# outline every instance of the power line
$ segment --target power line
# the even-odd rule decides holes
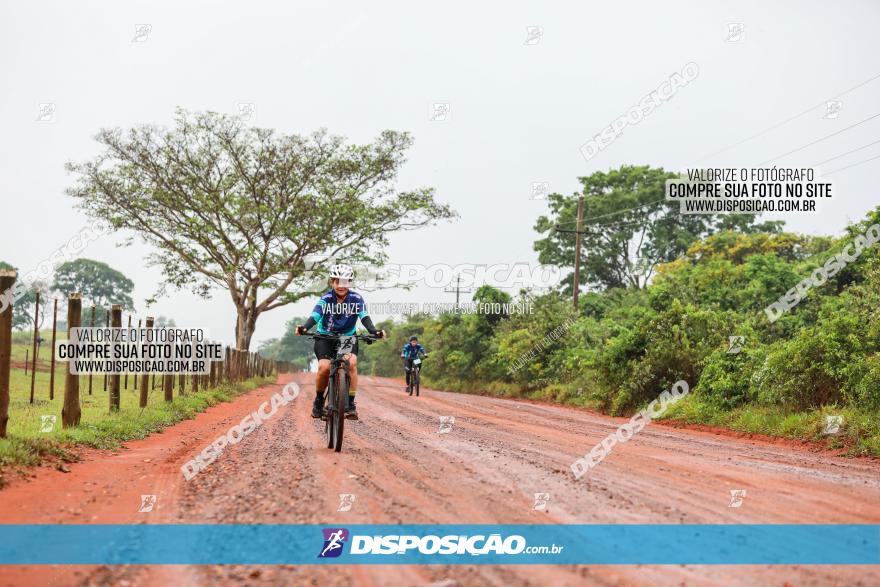
[[[835,132],[810,142],[797,148],[776,156],[757,164],[758,165],[762,165],[782,158],[825,140],[865,123],[875,118],[880,117],[880,112],[859,122],[839,130]]]
[[[707,158],[720,154],[747,142],[764,135],[826,104],[828,99],[821,102],[737,142],[707,155],[701,157],[695,161],[694,165]],[[792,154],[867,122],[879,116],[879,113],[866,119],[799,147],[758,164],[761,165]],[[630,208],[584,219],[584,221],[590,221],[608,217],[664,202],[666,197]],[[841,92],[835,94],[830,98],[838,98],[850,93],[880,78],[879,73]],[[815,164],[813,167],[820,165],[876,144],[879,140]],[[880,158],[877,156],[828,172],[828,174],[850,168]],[[550,230],[560,232],[576,232],[578,231],[558,230],[558,226],[577,224],[575,220],[555,224]],[[614,222],[593,226],[597,228],[611,226]],[[621,228],[626,226],[641,224],[637,222],[617,226]]]
[[[641,226],[648,222],[646,219],[642,221],[634,221],[621,224],[609,223],[608,224],[592,225],[588,228],[602,228],[612,226],[616,228],[623,228],[633,226]],[[668,217],[659,218],[649,222],[653,224],[664,222],[676,221],[679,216],[666,216]],[[558,233],[568,233],[575,234],[576,230],[562,230],[558,229],[556,225],[550,229]],[[585,229],[581,231],[585,233],[589,231]]]
[[[878,155],[873,157],[851,164],[825,173],[824,175],[829,175],[833,173],[837,172],[857,166],[871,161],[873,160],[880,159],[880,155]]]
[[[738,146],[761,136],[811,112],[817,108],[825,105],[829,99],[827,99],[801,112],[762,130],[737,142],[712,153],[703,156],[696,160],[693,165],[695,165],[703,160],[725,152]],[[841,97],[879,78],[880,78],[880,73],[840,93],[834,95],[832,98],[836,98]]]
[[[656,204],[660,202],[665,201],[665,197],[660,199],[642,204],[634,207],[621,210],[605,214],[584,219],[584,221],[590,220],[594,220],[607,217],[626,212],[634,210],[651,205]],[[572,224],[576,224],[576,221],[567,221],[560,223],[556,223],[556,226],[567,225]]]
[[[823,101],[803,111],[746,138],[734,144],[708,155],[702,157],[695,162],[696,164],[706,158],[719,154],[767,133],[810,112],[818,107],[825,105],[828,100]],[[850,129],[860,125],[880,115],[879,113],[862,121],[788,152],[758,164],[761,165],[786,156]],[[585,222],[607,217],[626,212],[665,201],[666,197],[634,207],[584,219]],[[832,98],[841,97],[853,91],[862,87],[875,80],[880,79],[880,72],[860,83],[832,96]],[[876,141],[814,165],[814,167],[880,142]],[[556,226],[576,224],[576,220],[562,223],[558,222]],[[600,226],[607,226],[606,223]]]
[[[839,158],[858,151],[866,148],[875,144],[880,143],[880,140],[877,140],[870,143],[857,148],[846,152],[836,156],[814,164],[810,167],[815,168],[823,164]]]

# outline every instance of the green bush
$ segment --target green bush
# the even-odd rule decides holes
[[[748,431],[816,439],[824,410],[851,411],[853,436],[835,439],[861,453],[880,454],[878,430],[867,423],[880,409],[880,244],[865,250],[861,256],[822,285],[813,288],[798,304],[772,323],[763,311],[880,218],[880,207],[841,238],[804,236],[790,233],[719,233],[692,244],[684,256],[658,267],[654,280],[645,288],[618,288],[583,293],[575,314],[569,297],[558,292],[541,295],[521,291],[517,302],[533,304],[534,313],[501,318],[472,315],[410,318],[405,324],[392,326],[397,331],[422,331],[432,356],[426,380],[449,389],[537,399],[590,407],[616,414],[631,414],[680,379],[687,381],[694,393],[670,410],[672,417]],[[728,353],[729,336],[746,337],[740,353]],[[482,287],[478,296],[488,300],[505,299],[499,291]],[[547,342],[545,336],[565,323],[567,327],[558,340]],[[398,372],[397,358],[382,359],[392,372]],[[384,374],[375,362],[371,372]]]

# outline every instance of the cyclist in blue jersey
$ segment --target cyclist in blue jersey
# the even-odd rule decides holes
[[[329,275],[331,288],[319,299],[306,323],[296,327],[296,335],[303,335],[313,326],[317,325],[317,332],[321,334],[354,335],[358,319],[370,333],[384,339],[385,334],[384,330],[377,330],[367,312],[366,303],[361,295],[348,288],[354,278],[353,268],[348,265],[338,264],[331,267]],[[331,360],[336,352],[336,341],[323,339],[315,339],[314,352],[319,362],[316,378],[316,395],[311,414],[313,418],[321,418],[325,390],[329,381]],[[355,404],[355,395],[358,383],[357,368],[358,345],[356,341],[349,361],[350,367],[350,383],[348,403],[345,412],[345,418],[357,420],[358,416]]]
[[[422,345],[418,341],[418,337],[414,335],[410,337],[409,342],[404,344],[401,356],[403,360],[403,365],[406,372],[406,391],[411,394],[410,388],[411,374],[413,367],[413,360],[419,358],[420,356],[428,357],[427,353]]]

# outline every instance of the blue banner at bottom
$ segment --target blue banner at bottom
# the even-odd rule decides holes
[[[880,564],[880,525],[423,525],[107,525],[0,525],[0,564],[434,564],[809,564]]]

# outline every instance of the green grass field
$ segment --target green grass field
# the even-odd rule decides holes
[[[93,376],[91,396],[88,391],[88,376],[80,376],[81,424],[75,428],[63,429],[61,425],[65,376],[67,364],[56,362],[54,399],[49,400],[50,378],[49,368],[51,331],[41,334],[46,341],[39,355],[34,385],[34,404],[30,403],[31,372],[26,373],[21,365],[32,345],[21,342],[24,337],[16,336],[12,346],[12,365],[10,379],[10,405],[6,439],[0,439],[0,469],[12,465],[36,466],[48,457],[55,457],[63,461],[73,461],[77,458],[73,448],[78,445],[100,448],[115,448],[123,441],[141,438],[185,419],[191,418],[208,407],[233,398],[239,394],[265,383],[270,378],[253,378],[237,384],[223,384],[215,388],[192,394],[191,377],[187,377],[185,395],[181,396],[175,380],[174,402],[165,402],[162,388],[150,389],[147,407],[141,409],[138,405],[139,394],[134,376],[129,375],[128,390],[124,388],[124,374],[120,378],[121,408],[119,412],[109,415],[109,392],[104,390],[104,378],[100,375]],[[51,422],[44,423],[43,416],[56,416],[50,431],[44,431]]]

